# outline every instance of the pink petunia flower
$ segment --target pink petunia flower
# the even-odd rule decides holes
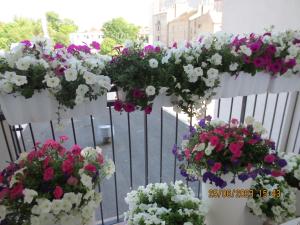
[[[97,171],[96,165],[95,167],[93,164],[87,164],[84,168],[85,170],[90,172],[94,173],[98,172]]]
[[[64,142],[68,140],[69,139],[68,136],[64,135],[63,135],[59,137],[60,141],[60,142]]]
[[[123,104],[120,100],[116,100],[114,103],[114,109],[119,112],[122,111],[123,105]]]
[[[79,181],[76,177],[72,176],[70,176],[67,181],[67,185],[68,184],[72,186],[76,186],[77,185]]]
[[[62,195],[63,197],[64,192],[62,188],[63,187],[57,186],[56,186],[53,193],[55,199],[61,199]]]
[[[221,169],[222,165],[221,163],[217,162],[215,164],[214,162],[213,168],[212,166],[211,172],[215,173],[219,170]]]
[[[45,181],[49,181],[53,179],[54,177],[54,169],[51,167],[50,167],[46,169],[43,174],[43,180]]]
[[[215,136],[210,137],[210,141],[209,139],[211,145],[213,146],[217,146],[218,145],[220,141],[219,137]]]
[[[264,160],[266,163],[270,163],[270,164],[274,162],[276,160],[276,156],[272,154],[268,154],[270,155],[266,155],[264,158]]]
[[[123,105],[123,110],[124,108],[125,112],[129,112],[129,113],[134,111],[135,109],[135,108],[134,104],[130,103],[126,103]]]
[[[146,106],[146,108],[144,110],[146,114],[150,114],[152,112],[152,108],[151,105],[150,105]]]
[[[94,40],[91,44],[91,45],[94,49],[99,50],[101,49],[101,47],[100,43],[99,43],[95,41]]]

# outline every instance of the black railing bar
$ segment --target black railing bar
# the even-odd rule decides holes
[[[32,140],[35,150],[37,150],[36,145],[36,143],[33,131],[31,123],[29,123],[30,132],[31,134]]]
[[[11,137],[12,143],[13,141],[14,150],[16,158],[17,159],[19,157],[16,145],[15,140],[12,129],[13,129],[11,125],[9,125],[9,126]]]
[[[219,119],[220,115],[221,102],[221,98],[218,99],[218,103],[217,108],[218,106],[217,111],[217,116]]]
[[[175,144],[177,147],[178,141],[178,113],[176,113],[175,126]],[[173,179],[174,184],[176,180],[176,169],[177,159],[175,154],[174,159],[174,164]]]
[[[92,132],[92,135],[94,148],[96,148],[96,144],[95,131],[94,126],[93,117],[94,116],[90,115],[90,119]]]
[[[252,117],[255,117],[256,107],[257,103],[257,99],[258,95],[256,93],[254,101],[254,105],[252,115]]]
[[[272,121],[269,135],[269,140],[271,138],[273,130],[274,122],[277,109],[279,95],[278,93],[276,96],[276,99],[273,113],[272,117]]]
[[[73,118],[71,118],[71,122],[73,135],[74,143],[77,144],[77,141],[75,129],[74,122]]]
[[[240,122],[243,123],[245,118],[246,109],[247,103],[247,96],[243,96],[242,100],[241,113],[240,118]]]
[[[148,149],[148,117],[146,113],[144,113],[144,142],[145,158],[145,186],[148,185],[149,181],[149,176],[148,165],[149,161],[148,163],[149,157],[148,159],[149,154]]]
[[[132,166],[132,149],[131,134],[130,116],[130,113],[127,113],[127,117],[128,129],[128,136],[129,152],[129,157],[130,173],[130,187],[132,190],[133,186],[133,181]]]
[[[192,126],[193,118],[191,115],[189,122],[189,127],[190,125],[189,130]],[[189,186],[189,182],[187,178],[186,181],[186,185]],[[188,164],[189,166],[189,163]]]
[[[23,147],[23,148],[26,153],[26,148],[24,139],[23,134],[23,129],[19,123],[19,130],[20,134]]]
[[[293,152],[295,152],[296,148],[295,150],[297,142],[300,128],[300,119],[298,125],[298,126],[295,138],[293,148]],[[298,153],[299,155],[299,152]]]
[[[263,114],[262,123],[264,126],[265,118],[266,110],[268,102],[269,92],[268,94],[267,92],[266,97],[264,108]]]
[[[292,127],[292,123],[293,125],[292,120],[293,122],[294,118],[295,113],[298,100],[299,96],[299,92],[298,90],[296,97],[294,105],[292,114],[291,119],[291,121],[287,137],[288,139],[290,136],[291,131]],[[287,143],[285,147],[285,152],[287,152]]]
[[[162,169],[163,153],[163,107],[161,107],[160,120],[160,184],[162,181]]]
[[[228,121],[230,122],[231,121],[233,106],[234,98],[231,98],[230,110],[229,119]]]
[[[118,199],[118,195],[117,178],[117,170],[116,163],[115,152],[114,137],[113,128],[112,111],[110,106],[109,108],[110,125],[111,131],[112,148],[112,153],[113,161],[115,165],[114,181],[115,189],[115,194],[116,206],[117,222],[119,222],[119,212]]]
[[[12,156],[11,149],[9,145],[5,129],[3,124],[3,120],[0,120],[1,124],[1,126],[2,130],[6,145],[9,155],[11,162],[12,162],[14,161]]]
[[[96,142],[95,133],[94,126],[93,117],[94,116],[90,115],[91,128],[92,132],[93,142],[94,148],[96,148]],[[103,213],[102,202],[100,202],[100,210],[101,218],[103,218]],[[101,187],[99,182],[98,185],[99,190],[101,190]]]
[[[13,133],[15,138],[17,147],[19,154],[23,153],[22,152],[21,147],[17,133],[18,132],[14,129],[13,128]],[[12,126],[14,127],[17,125]]]
[[[101,224],[104,225],[103,211],[102,200],[100,203],[100,210],[101,220]],[[99,181],[98,183],[98,187],[100,194],[101,192],[101,186]]]
[[[287,105],[289,97],[289,92],[287,92],[286,98],[285,102],[284,109],[281,122],[280,126],[279,133],[277,140],[276,152],[277,151],[278,151],[279,142],[281,135],[281,133],[282,129],[285,116]]]
[[[57,140],[55,138],[55,134],[52,120],[50,120],[50,124],[52,136],[53,140]]]

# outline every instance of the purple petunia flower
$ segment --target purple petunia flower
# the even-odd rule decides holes
[[[192,126],[190,126],[189,129],[191,135],[192,135],[196,133],[196,129]]]
[[[206,126],[206,124],[205,119],[201,119],[198,123],[198,124],[200,127],[205,128]]]
[[[213,161],[215,160],[209,159],[208,158],[207,163],[209,166],[213,166],[215,162]]]
[[[281,168],[286,166],[287,164],[286,160],[284,159],[280,159],[276,162],[277,164],[277,165],[281,167]]]
[[[242,173],[238,175],[238,179],[242,181],[242,182],[246,181],[249,177],[250,176],[246,173]]]
[[[177,155],[177,152],[178,148],[176,144],[175,143],[172,149],[172,153],[175,155]]]

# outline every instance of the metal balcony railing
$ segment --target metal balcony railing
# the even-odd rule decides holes
[[[112,102],[108,102],[108,107],[106,124],[102,124],[105,120],[94,117],[92,115],[78,119],[72,118],[64,121],[65,127],[63,131],[57,129],[54,122],[27,124],[7,125],[4,115],[0,115],[0,151],[0,165],[4,166],[4,161],[13,161],[18,158],[20,153],[32,149],[36,141],[42,142],[46,139],[56,139],[63,134],[67,134],[70,139],[66,144],[67,148],[74,144],[78,144],[82,147],[100,145],[107,157],[112,158],[116,166],[116,172],[110,180],[106,180],[98,187],[103,195],[103,200],[96,213],[99,224],[112,224],[122,221],[123,213],[128,208],[123,199],[129,191],[141,185],[156,182],[172,182],[178,179],[183,179],[179,173],[177,162],[172,153],[173,144],[180,144],[182,136],[187,132],[189,125],[195,123],[192,118],[186,121],[180,120],[181,116],[165,108],[147,115],[142,112],[124,113],[115,112],[112,106]],[[299,133],[300,127],[299,108],[299,92],[293,93],[269,94],[248,96],[226,99],[220,99],[215,101],[216,108],[214,117],[218,117],[224,120],[228,120],[233,117],[243,121],[246,116],[250,115],[261,121],[269,131],[267,135],[278,143],[277,150],[299,152]],[[109,125],[110,143],[102,143],[100,129],[104,125]],[[201,197],[200,182],[188,183],[193,189],[198,197]]]

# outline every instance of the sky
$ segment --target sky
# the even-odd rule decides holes
[[[80,31],[88,30],[92,28],[100,29],[103,23],[116,17],[123,17],[128,21],[137,25],[144,26],[150,26],[153,9],[153,0],[0,0],[1,7],[0,10],[0,21],[5,22],[12,21],[15,16],[20,17],[20,16],[35,19],[41,18],[44,11],[55,11],[63,18],[68,18],[74,20],[79,27]]]

